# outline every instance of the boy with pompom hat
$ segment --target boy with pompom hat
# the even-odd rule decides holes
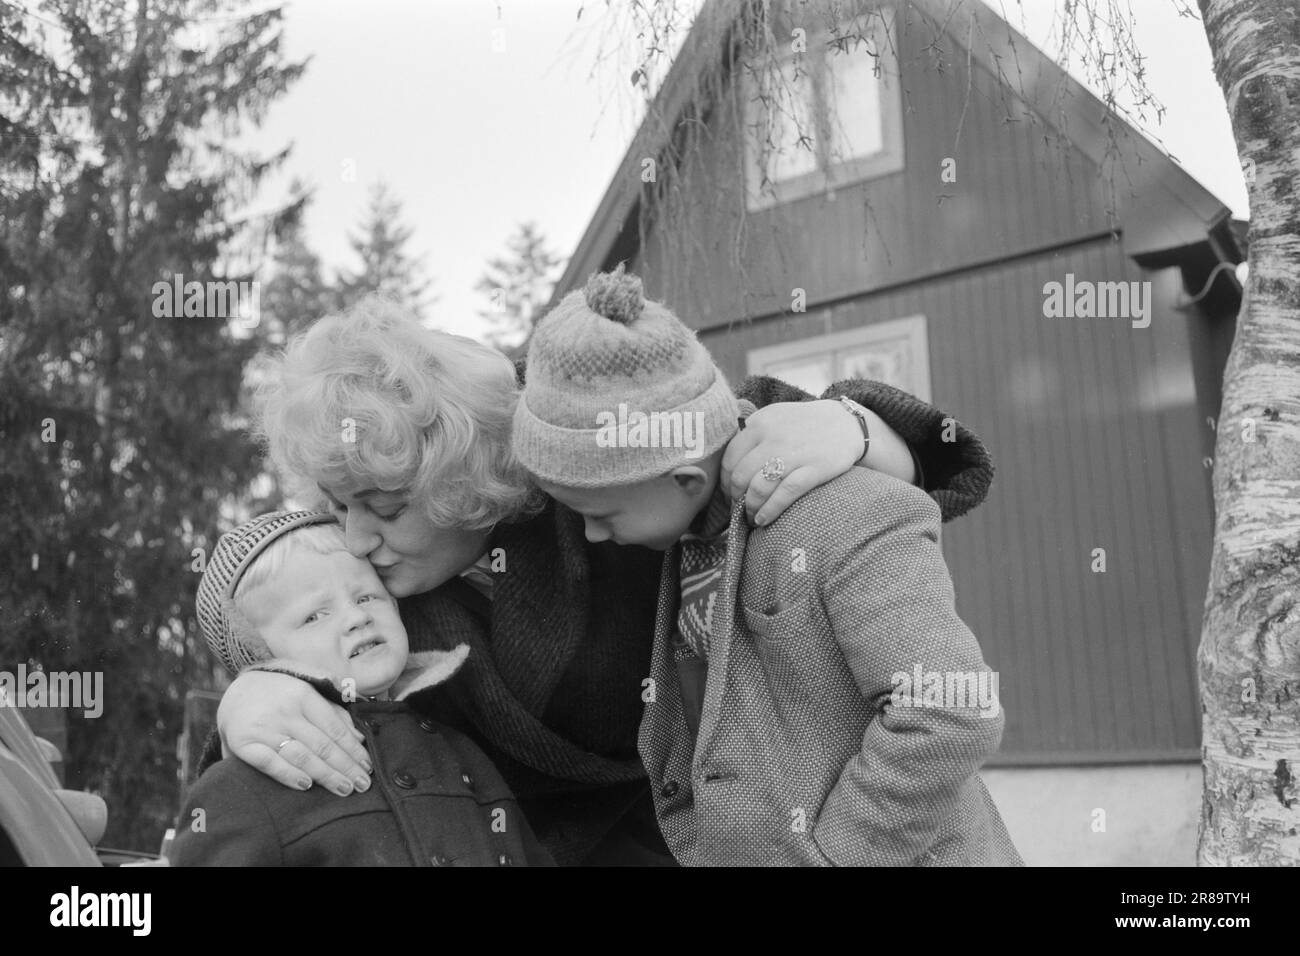
[[[938,542],[940,510],[923,491],[860,467],[809,493],[766,528],[747,528],[743,500],[731,501],[720,477],[722,452],[753,407],[735,398],[702,343],[665,306],[645,300],[640,281],[619,269],[570,294],[537,326],[530,344],[527,381],[514,418],[514,450],[543,490],[584,517],[588,539],[667,551],[638,748],[651,781],[660,829],[682,864],[925,865],[1018,865],[1022,862],[977,771],[1000,741],[1004,718],[977,641],[955,613],[951,583]],[[775,458],[764,464],[763,477],[779,482],[785,465]]]

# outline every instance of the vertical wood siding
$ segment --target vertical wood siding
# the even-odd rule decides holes
[[[953,572],[960,612],[975,632],[999,678],[1008,716],[1004,761],[1101,760],[1185,755],[1199,745],[1199,724],[1194,661],[1212,537],[1210,486],[1202,464],[1205,409],[1198,403],[1189,360],[1189,323],[1206,321],[1201,315],[1173,310],[1177,270],[1146,274],[1125,258],[1115,242],[1102,241],[857,299],[795,317],[766,319],[701,336],[731,380],[743,379],[748,349],[921,313],[927,318],[933,402],[976,430],[993,452],[998,471],[987,503],[945,529],[944,549]],[[1156,301],[1150,328],[1136,330],[1126,319],[1045,319],[1043,285],[1071,272],[1081,281],[1150,280]],[[1094,548],[1105,551],[1105,573],[1092,571]]]

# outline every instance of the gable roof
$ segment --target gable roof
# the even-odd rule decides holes
[[[1125,252],[1139,261],[1166,258],[1173,251],[1204,243],[1211,232],[1223,233],[1230,220],[1230,210],[1159,147],[1119,115],[1109,111],[1097,97],[980,0],[898,0],[936,25],[947,25],[960,7],[970,19],[971,32],[945,30],[945,36],[975,63],[1000,79],[1006,75],[999,63],[1015,62],[1020,82],[1019,90],[1008,85],[1009,92],[1096,165],[1115,164],[1117,220]],[[662,155],[674,129],[695,98],[704,69],[725,54],[732,32],[716,25],[736,23],[747,0],[706,0],[643,122],[630,145],[553,292],[551,305],[591,273],[603,269],[621,235],[639,212],[641,183],[639,172],[643,157]],[[1053,110],[1037,108],[1042,102],[1060,104]],[[1118,157],[1106,154],[1118,146]]]

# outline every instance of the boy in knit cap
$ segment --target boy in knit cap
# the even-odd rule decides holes
[[[487,756],[463,734],[421,716],[422,705],[464,663],[468,647],[408,655],[408,639],[396,605],[368,561],[351,554],[335,517],[326,513],[301,511],[264,514],[221,537],[200,583],[197,600],[198,620],[209,646],[233,673],[252,666],[300,677],[329,699],[348,708],[362,732],[373,765],[374,787],[343,799],[321,788],[291,791],[239,759],[224,759],[210,768],[189,792],[171,858],[176,865],[310,866],[339,865],[551,865],[550,857],[538,842],[508,788]],[[289,738],[280,747],[304,745]]]
[[[585,517],[587,538],[662,550],[666,553],[639,750],[652,784],[659,824],[676,858],[683,864],[926,865],[1018,865],[1022,862],[977,771],[999,743],[1004,721],[991,674],[973,636],[955,613],[951,582],[938,542],[940,510],[925,493],[898,480],[859,467],[804,496],[774,523],[751,531],[745,521],[743,500],[732,501],[719,478],[723,451],[753,407],[738,400],[696,336],[664,306],[644,300],[640,280],[620,269],[570,294],[536,327],[528,355],[528,378],[513,422],[516,454],[546,492]],[[779,482],[784,463],[775,458],[764,464],[763,477]]]

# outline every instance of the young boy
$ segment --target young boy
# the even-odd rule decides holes
[[[1022,862],[977,771],[999,744],[1003,723],[995,685],[975,639],[954,611],[952,586],[938,542],[940,510],[924,492],[878,473],[859,468],[806,495],[767,528],[748,529],[741,500],[732,502],[719,480],[722,451],[747,414],[694,334],[662,305],[644,301],[640,281],[619,268],[566,297],[534,330],[528,357],[528,376],[513,422],[516,454],[546,492],[585,517],[587,538],[667,550],[639,749],[651,781],[659,824],[676,858],[683,864],[930,865],[1018,865]],[[764,465],[763,478],[779,482],[784,463],[774,458]]]
[[[304,792],[287,789],[239,759],[224,759],[210,768],[192,788],[181,816],[171,859],[176,865],[313,866],[377,865],[438,866],[551,864],[495,767],[477,746],[457,731],[420,716],[420,704],[462,665],[469,649],[408,655],[408,638],[395,603],[368,562],[349,553],[337,520],[330,514],[300,511],[265,514],[221,537],[201,581],[197,601],[199,622],[208,644],[233,673],[251,665],[301,677],[334,702],[347,706],[364,735],[373,766],[373,784],[367,791],[343,798],[317,787]],[[280,747],[304,745],[287,738]]]

